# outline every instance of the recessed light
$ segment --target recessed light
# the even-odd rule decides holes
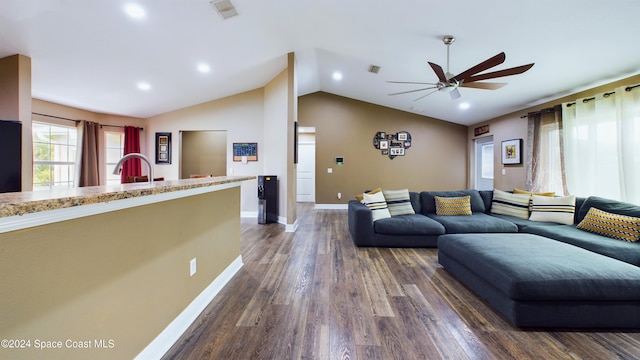
[[[138,89],[145,91],[147,91],[151,89],[151,85],[149,83],[143,82],[139,82],[137,85]]]
[[[197,68],[199,72],[203,73],[207,73],[211,70],[209,65],[204,63],[200,63],[202,64],[198,64]]]
[[[459,109],[464,110],[468,109],[470,106],[471,105],[467,102],[464,102],[459,104]]]
[[[142,19],[146,17],[146,13],[144,9],[139,5],[134,3],[129,3],[124,6],[124,10],[127,15],[134,19]]]
[[[338,81],[342,80],[343,76],[341,72],[337,71],[335,71],[332,76],[334,80]]]

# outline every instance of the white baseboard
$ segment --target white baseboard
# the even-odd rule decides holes
[[[256,218],[256,220],[258,216],[258,212],[256,211],[242,211],[240,215],[241,218]]]
[[[316,204],[314,209],[321,210],[348,210],[348,204]]]
[[[296,218],[296,221],[292,224],[285,224],[285,232],[294,232],[296,231],[298,227],[298,222]]]
[[[217,277],[210,284],[150,343],[137,355],[135,359],[160,359],[183,334],[220,291],[243,266],[242,257],[239,256]]]

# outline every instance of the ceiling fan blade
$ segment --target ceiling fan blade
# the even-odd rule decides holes
[[[534,63],[529,64],[511,68],[493,72],[468,77],[465,81],[466,84],[472,82],[490,79],[501,77],[509,76],[523,73],[530,69],[534,64]]]
[[[449,92],[451,100],[455,100],[461,97],[461,96],[459,92],[458,88],[455,88],[455,89],[450,92]]]
[[[448,80],[441,66],[431,62],[428,62],[431,67],[441,82],[448,82]]]
[[[506,83],[495,83],[475,82],[465,82],[459,85],[461,87],[473,88],[491,90],[496,90],[508,84]]]
[[[390,96],[404,94],[416,92],[432,89],[437,88],[434,86],[432,87],[424,88],[412,90],[400,92],[388,94]]]
[[[412,82],[394,81],[387,81],[387,83],[405,84],[412,84],[429,85],[438,85],[434,83],[418,82]]]
[[[433,91],[428,93],[429,94],[427,94],[415,99],[414,101],[417,101],[422,99],[438,91],[437,89]]]
[[[501,64],[505,61],[506,57],[505,53],[502,52],[478,64],[459,74],[454,77],[458,82],[466,81],[470,77],[478,73]]]

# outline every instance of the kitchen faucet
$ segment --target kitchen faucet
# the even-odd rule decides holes
[[[130,153],[125,155],[118,161],[118,162],[115,166],[113,174],[118,176],[121,172],[121,168],[123,163],[131,158],[139,158],[144,161],[147,165],[149,169],[149,177],[148,182],[152,184],[154,176],[153,173],[153,168],[149,159],[144,155],[140,153]]]

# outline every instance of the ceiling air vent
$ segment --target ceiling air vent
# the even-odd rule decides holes
[[[372,65],[370,65],[369,70],[369,72],[376,74],[380,71],[380,66]]]
[[[210,2],[211,5],[218,13],[223,19],[227,19],[234,16],[238,15],[237,11],[233,5],[230,0],[215,0]]]

